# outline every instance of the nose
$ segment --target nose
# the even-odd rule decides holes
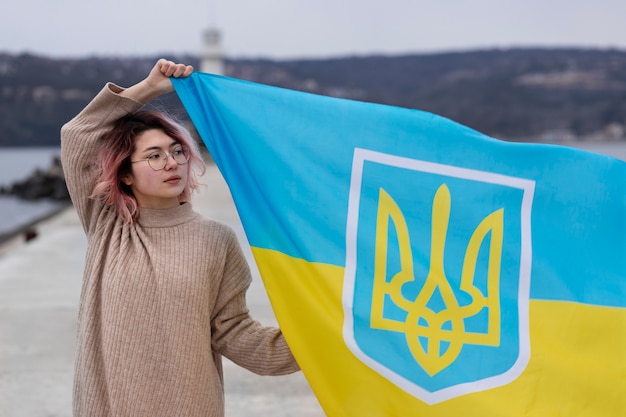
[[[178,165],[178,164],[172,156],[173,155],[166,155],[166,161],[165,170],[169,170],[177,167]]]

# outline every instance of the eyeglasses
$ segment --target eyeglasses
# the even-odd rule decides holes
[[[146,158],[141,160],[131,161],[131,163],[134,163],[147,161],[150,167],[155,171],[163,170],[166,167],[168,158],[171,156],[178,165],[182,165],[186,164],[189,160],[190,156],[190,151],[186,148],[180,147],[174,149],[169,155],[163,151],[157,151],[151,154]]]

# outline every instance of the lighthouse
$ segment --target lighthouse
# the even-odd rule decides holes
[[[224,73],[224,66],[223,62],[224,56],[221,47],[221,35],[220,31],[214,28],[209,28],[203,32],[203,51],[202,49],[200,68],[201,72],[223,75]]]

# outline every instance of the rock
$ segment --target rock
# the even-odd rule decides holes
[[[27,200],[34,200],[46,198],[58,201],[69,201],[69,196],[62,170],[60,158],[55,157],[52,162],[51,166],[45,170],[38,169],[34,172],[26,179],[15,183],[8,187],[0,187],[0,194],[11,195]]]

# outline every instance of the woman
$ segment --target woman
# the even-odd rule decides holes
[[[62,160],[69,192],[87,236],[88,245],[78,321],[78,344],[74,390],[74,416],[156,417],[161,416],[224,416],[222,355],[258,374],[277,375],[295,372],[299,369],[279,329],[264,327],[250,317],[245,302],[245,293],[251,281],[248,267],[232,229],[194,213],[188,198],[198,184],[197,175],[203,173],[204,165],[193,141],[185,131],[162,114],[139,110],[146,102],[173,90],[170,77],[186,77],[193,71],[192,67],[160,59],[144,80],[127,89],[108,83],[85,109],[61,129]]]

